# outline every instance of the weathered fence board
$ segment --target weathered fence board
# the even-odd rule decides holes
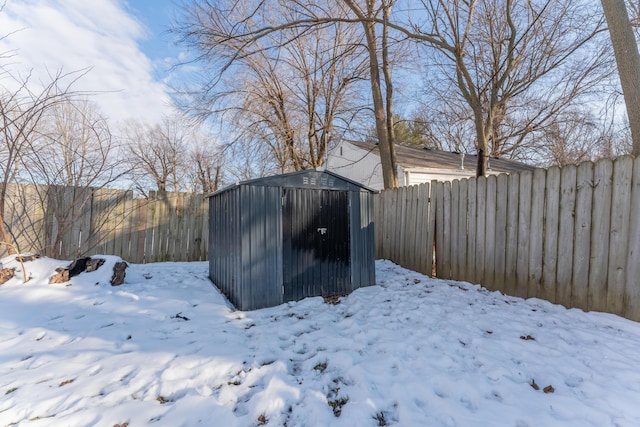
[[[425,215],[428,215],[428,192],[425,198],[424,190],[427,185],[423,185],[415,186],[414,190],[415,192],[414,196],[416,205],[416,225],[413,242],[414,252],[413,264],[416,271],[425,272],[427,265],[425,254],[426,250],[428,219]],[[429,271],[427,274],[431,274]]]
[[[452,220],[451,209],[452,188],[450,182],[443,182],[443,195],[442,199],[443,211],[443,219],[442,223],[443,233],[443,237],[440,243],[443,249],[444,258],[441,263],[442,265],[442,273],[439,272],[440,278],[451,279],[451,266],[452,262],[451,241],[451,224]]]
[[[468,205],[467,201],[468,197],[468,180],[465,179],[460,181],[459,187],[458,208],[457,236],[458,242],[458,261],[457,265],[458,271],[458,276],[460,280],[464,280],[468,277],[467,272],[467,240],[468,232],[467,228],[468,216]]]
[[[532,186],[532,172],[525,172],[519,175],[518,225],[517,253],[516,268],[516,289],[514,295],[521,297],[527,297],[529,278],[530,238],[524,238],[524,236],[531,236],[531,222]]]
[[[508,175],[502,174],[497,177],[496,190],[496,224],[503,225],[495,229],[494,271],[493,283],[496,283],[496,286],[504,287],[505,283],[506,265],[506,229],[507,217]]]
[[[626,277],[624,290],[622,314],[630,318],[640,318],[640,304],[637,303],[640,298],[640,219],[640,184],[640,157],[635,159],[634,163],[632,179],[630,207],[630,218],[628,234],[629,236],[629,244],[627,252],[626,268]]]
[[[485,226],[487,190],[487,182],[485,177],[481,177],[477,179],[477,188],[476,192],[477,202],[476,207],[477,207],[476,230],[477,235],[476,239],[475,262],[476,271],[475,272],[474,277],[478,283],[485,283]],[[438,260],[440,259],[436,252],[436,270],[438,267]],[[436,225],[436,234],[438,231]]]
[[[571,298],[571,306],[580,308],[584,310],[588,310],[588,277],[589,271],[591,228],[591,219],[593,195],[593,164],[590,162],[586,162],[578,166],[577,172],[575,214],[574,246],[573,261],[573,270]]]
[[[468,180],[467,199],[467,227],[468,231],[467,242],[467,252],[466,256],[467,264],[467,271],[466,271],[468,279],[472,282],[476,280],[475,250],[477,243],[477,224],[476,220],[477,214],[477,181],[475,180]]]
[[[452,182],[433,182],[430,187],[384,191],[378,196],[380,209],[376,209],[376,233],[381,232],[384,238],[378,237],[378,253],[400,264],[422,272],[435,271],[439,278],[471,281],[516,296],[541,298],[570,307],[611,312],[640,321],[640,158],[622,157],[614,161],[608,160],[523,173],[466,179]],[[407,245],[407,251],[396,249],[403,244]]]
[[[416,240],[416,236],[418,228],[417,223],[418,218],[417,209],[418,200],[417,197],[417,186],[407,187],[407,205],[405,210],[406,224],[407,229],[406,234],[405,256],[409,260],[409,264],[413,270],[417,270],[416,254],[417,256]]]
[[[456,280],[460,280],[459,273],[460,266],[459,251],[458,227],[459,199],[459,180],[456,180],[451,183],[450,214],[449,213],[450,221],[450,240],[449,238],[451,249],[451,272],[450,277]]]
[[[559,217],[558,250],[556,281],[556,294],[555,301],[566,306],[570,306],[571,302],[571,283],[573,268],[573,255],[575,224],[575,203],[576,181],[576,169],[575,165],[564,166],[561,172],[560,212]]]
[[[434,243],[435,259],[443,259],[444,255],[443,246],[440,242],[444,239],[444,224],[443,189],[443,183],[439,182],[432,182],[431,195],[430,199],[435,220]],[[440,277],[440,270],[442,269],[442,265],[435,265],[436,272],[436,276]]]
[[[439,243],[437,239],[439,238],[436,226],[436,222],[439,221],[436,199],[437,195],[438,187],[435,183],[431,183],[428,192],[428,197],[426,200],[429,206],[428,207],[429,216],[428,231],[429,235],[427,239],[427,251],[429,251],[433,248],[432,252],[429,256],[430,258],[427,265],[426,264],[425,269],[430,266],[430,270],[428,274],[432,275],[436,275],[434,260],[437,256],[436,253],[439,249]]]
[[[545,218],[543,268],[543,282],[541,298],[549,300],[555,300],[556,276],[557,269],[558,247],[559,214],[560,210],[560,188],[561,170],[556,167],[552,167],[547,172],[547,176],[545,192]]]
[[[508,176],[507,207],[506,236],[505,269],[505,276],[504,280],[505,286],[505,292],[511,295],[517,294],[516,270],[517,266],[518,230],[519,176],[515,174]]]
[[[487,179],[487,194],[486,192],[487,202],[485,208],[485,245],[484,249],[485,273],[485,281],[493,281],[495,277],[495,246],[496,214],[497,182],[495,176],[489,176]]]
[[[592,224],[590,246],[588,297],[588,306],[590,310],[606,311],[607,307],[607,284],[609,257],[610,231],[613,170],[613,161],[606,159],[596,163],[594,169],[594,189],[592,201]]]
[[[528,269],[529,273],[527,291],[527,297],[541,297],[541,292],[544,237],[543,233],[545,220],[544,216],[545,182],[545,171],[541,169],[534,170],[532,181],[530,229],[529,248],[529,264]]]
[[[629,157],[620,157],[614,162],[611,213],[610,243],[609,254],[607,301],[607,310],[621,314],[625,308],[623,303],[625,284],[629,226],[630,210],[631,183],[633,160]]]

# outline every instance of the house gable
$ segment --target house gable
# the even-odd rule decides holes
[[[384,188],[382,170],[379,153],[378,149],[376,145],[366,146],[358,145],[342,140],[329,153],[326,166],[327,170],[332,171],[338,174],[353,180],[373,189],[380,190]],[[399,165],[398,170],[399,177],[403,172],[403,168]]]

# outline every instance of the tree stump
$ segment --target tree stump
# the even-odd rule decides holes
[[[66,268],[56,268],[56,273],[51,276],[49,282],[49,284],[57,284],[64,283],[68,281],[69,281],[69,270]]]
[[[86,272],[91,272],[95,271],[99,268],[105,263],[105,259],[99,258],[91,258],[87,261],[86,266]]]
[[[125,271],[127,267],[127,263],[125,262],[117,262],[114,267],[114,272],[113,276],[111,280],[111,285],[113,286],[117,286],[121,285],[124,281],[125,275],[126,275]]]
[[[105,259],[86,257],[76,259],[68,266],[64,268],[57,268],[55,274],[51,276],[49,283],[54,284],[64,283],[68,281],[73,277],[78,275],[83,272],[91,272],[95,271],[105,263]],[[115,263],[111,280],[111,286],[118,286],[123,284],[126,273],[125,272],[128,265],[125,261]]]
[[[13,277],[15,272],[15,268],[3,268],[5,269],[0,269],[0,285],[4,284],[5,283]]]
[[[30,262],[40,258],[40,255],[38,254],[31,254],[29,255],[19,255],[15,257],[16,261],[21,262]]]
[[[82,257],[75,260],[68,266],[64,268],[57,268],[55,273],[50,279],[49,284],[55,284],[64,283],[70,280],[70,278],[74,277],[85,271],[88,272],[92,272],[96,270],[104,264],[105,260],[101,258]]]

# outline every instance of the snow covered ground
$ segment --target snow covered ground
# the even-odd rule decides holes
[[[385,261],[377,262],[378,286],[360,289],[333,306],[317,298],[252,312],[235,312],[207,279],[207,263],[165,263],[129,266],[124,286],[113,288],[108,284],[115,257],[109,257],[101,269],[72,278],[70,284],[47,285],[49,274],[69,262],[44,259],[26,264],[32,278],[26,285],[17,277],[0,287],[0,426],[199,426],[599,426],[640,426],[640,324],[612,315],[571,310],[539,300],[511,298],[467,283],[433,280]],[[20,265],[4,258],[5,267]]]

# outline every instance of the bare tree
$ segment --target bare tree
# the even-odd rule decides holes
[[[5,70],[3,77],[7,84],[0,87],[0,237],[6,246],[9,254],[15,253],[15,249],[10,244],[11,238],[6,228],[5,217],[5,210],[7,203],[8,184],[16,182],[21,179],[27,180],[28,176],[23,166],[27,156],[33,153],[29,146],[37,135],[41,123],[49,111],[61,103],[66,102],[71,96],[78,95],[71,90],[72,86],[87,70],[65,74],[60,71],[56,74],[51,76],[48,82],[40,89],[34,89],[29,76],[23,78],[17,77]]]
[[[211,138],[205,137],[202,133],[194,132],[193,136],[190,143],[191,147],[188,153],[188,160],[185,166],[187,169],[187,178],[190,184],[189,191],[207,194],[217,191],[224,182],[224,174],[225,154],[223,148],[211,143]]]
[[[73,187],[98,188],[112,183],[127,171],[119,166],[120,159],[116,157],[116,147],[107,120],[97,112],[97,107],[87,99],[71,100],[57,104],[51,108],[41,122],[37,132],[30,144],[32,152],[24,164],[32,182],[50,185],[61,185]]]
[[[469,126],[470,113],[465,108],[453,107],[446,103],[440,103],[438,99],[429,104],[421,105],[408,119],[396,118],[396,138],[398,142],[419,144],[427,148],[441,150],[467,153],[475,150],[473,126]],[[408,139],[405,135],[407,131],[411,133]],[[431,100],[435,98],[425,96]]]
[[[184,177],[185,171],[184,165],[187,154],[187,141],[190,130],[190,125],[178,116],[173,117],[166,117],[160,124],[150,125],[134,121],[127,122],[124,130],[126,142],[127,161],[130,167],[137,190],[144,194],[150,189],[154,188],[159,192],[184,190],[186,181]]]
[[[195,176],[193,180],[195,189],[193,190],[207,194],[218,190],[223,180],[223,174],[222,165],[217,157],[214,153],[210,153],[199,148],[191,152],[191,161],[195,169]]]
[[[80,219],[88,214],[95,190],[112,185],[127,172],[121,165],[107,121],[96,111],[96,107],[86,100],[67,100],[54,105],[46,111],[29,140],[27,150],[22,156],[23,174],[32,185],[20,187],[13,204],[22,204],[25,212],[21,217],[18,233],[25,238],[30,238],[29,246],[49,256],[78,256],[82,254],[60,252],[63,240]],[[36,212],[41,211],[45,213],[44,217],[32,216],[29,204],[35,204]],[[94,234],[102,226],[96,220],[92,227]],[[52,222],[42,225],[43,220]],[[80,246],[72,245],[80,251]],[[85,245],[84,250],[91,249]]]
[[[395,0],[380,0],[379,5],[377,0],[365,0],[363,5],[356,0],[342,0],[345,5],[355,14],[362,26],[365,35],[368,54],[371,89],[377,136],[379,144],[384,188],[396,188],[398,184],[396,159],[394,143],[393,104],[393,88],[389,58],[389,20]],[[378,22],[382,23],[382,34],[378,37],[377,30]],[[382,93],[382,82],[384,82],[385,94]],[[380,76],[381,70],[383,75],[382,80]]]
[[[274,152],[280,164],[290,159],[295,169],[304,167],[304,162],[296,156],[296,145],[293,120],[285,102],[282,75],[274,87],[274,59],[280,60],[280,54],[297,40],[340,23],[355,25],[362,29],[364,35],[375,121],[380,145],[384,180],[387,188],[398,186],[393,145],[393,124],[392,105],[393,89],[389,59],[388,23],[394,1],[390,0],[330,0],[316,4],[295,0],[284,2],[260,0],[243,2],[242,1],[193,1],[186,7],[187,13],[175,29],[184,43],[197,49],[200,55],[196,60],[211,67],[213,77],[204,81],[197,92],[196,111],[208,113],[215,110],[210,103],[227,88],[220,88],[225,73],[232,72],[241,78],[243,74],[237,74],[237,65],[252,61],[268,72],[259,78],[261,84],[266,79],[275,96],[271,94],[270,113],[279,120],[275,125],[266,121],[267,129],[277,129],[279,138],[273,138]],[[326,117],[317,127],[306,126],[309,148],[321,155],[332,133]],[[301,91],[307,100],[306,111],[309,120],[318,111],[322,115],[333,112],[332,108],[314,109],[317,89],[311,80],[307,80],[309,91]],[[309,63],[300,62],[310,77],[321,63],[332,67],[336,64],[335,60]],[[334,82],[323,87],[338,88],[348,81],[328,80]],[[322,156],[315,155],[308,165],[320,163]],[[342,60],[342,55],[332,52],[333,57]],[[354,45],[338,45],[353,50]],[[345,97],[335,96],[335,100]]]
[[[300,145],[306,147],[300,151],[303,162],[302,168],[323,166],[328,149],[334,141],[336,134],[348,128],[359,106],[353,100],[357,98],[354,90],[355,84],[366,77],[366,64],[361,42],[362,36],[350,26],[338,22],[329,26],[320,28],[302,37],[291,37],[293,41],[283,47],[287,68],[292,69],[298,78],[292,80],[280,75],[294,98],[290,109],[303,113],[300,121],[304,127],[300,132],[302,136]]]
[[[636,156],[640,155],[640,55],[625,2],[625,0],[601,0],[607,22],[617,64],[629,122],[633,144],[632,153]],[[635,12],[637,13],[637,4]]]
[[[472,118],[478,156],[477,175],[484,175],[487,165],[487,156],[504,156],[519,149],[533,131],[542,127],[578,96],[592,89],[602,79],[604,55],[590,43],[603,28],[603,21],[595,11],[578,2],[565,1],[469,0],[421,0],[425,18],[421,21],[411,19],[411,25],[392,25],[395,29],[433,48],[434,63],[442,65],[440,73],[448,82],[432,89],[440,90],[450,105],[465,105]]]
[[[299,11],[283,5],[272,11],[272,15],[252,14],[248,8],[237,4],[227,10],[224,3],[193,2],[180,31],[189,33],[184,42],[206,50],[206,61],[224,61],[222,66],[214,64],[214,72],[202,81],[201,88],[206,88],[188,108],[207,115],[222,114],[235,125],[234,141],[246,143],[261,142],[268,145],[282,172],[320,166],[324,163],[326,153],[340,127],[348,126],[352,119],[354,107],[353,85],[365,77],[364,51],[360,43],[362,36],[351,27],[340,22],[320,24],[311,31],[288,25],[273,33],[251,40],[250,33],[260,33],[266,23],[275,23],[278,18],[292,23],[299,18]],[[243,34],[235,34],[236,24],[242,22]],[[208,48],[213,44],[217,45],[215,51]]]
[[[636,29],[640,27],[640,3],[636,0],[627,0],[625,1],[630,22],[632,27]]]
[[[226,147],[225,154],[225,177],[227,182],[232,183],[276,174],[282,172],[281,166],[274,160],[272,152],[264,142],[251,140],[246,141]]]
[[[567,110],[558,115],[538,136],[536,155],[537,161],[547,167],[555,165],[560,166],[588,161],[594,161],[606,157],[612,157],[615,136],[611,127],[604,125],[590,111]]]

